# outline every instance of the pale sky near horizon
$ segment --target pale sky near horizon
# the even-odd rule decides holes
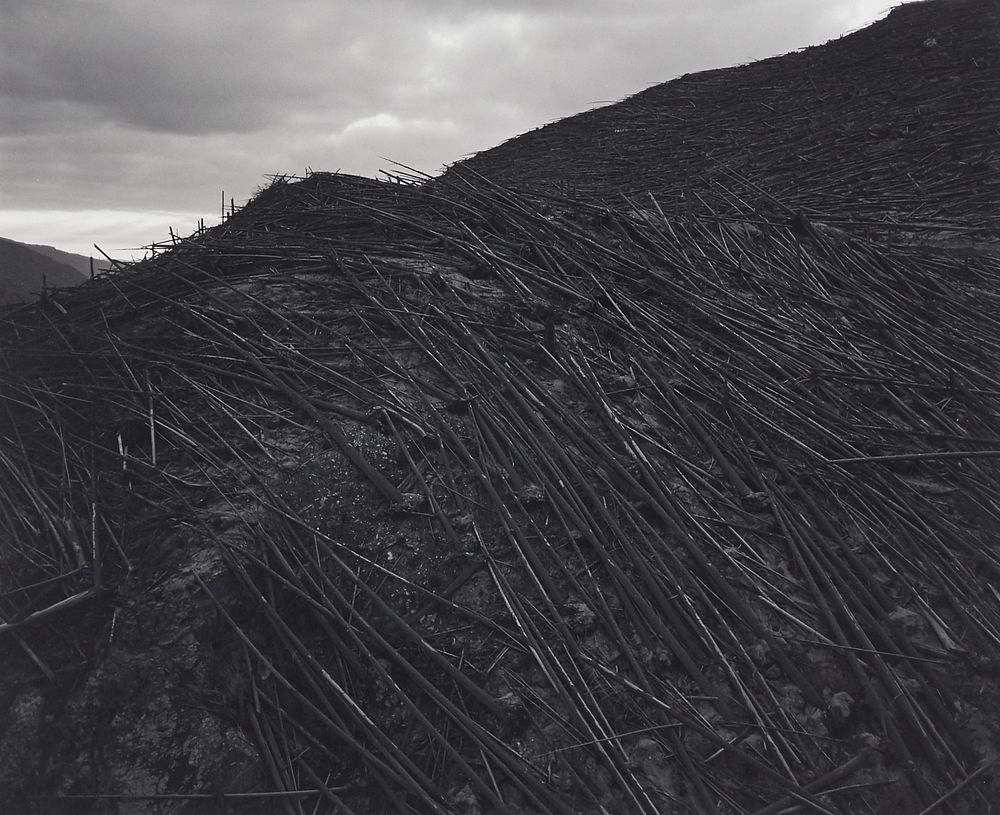
[[[186,236],[203,217],[208,225],[219,222],[222,193],[242,204],[274,174],[302,175],[309,169],[346,172],[375,177],[394,160],[434,175],[450,163],[540,125],[623,97],[689,72],[749,62],[831,40],[884,17],[897,0],[329,0],[0,0],[0,236],[89,255],[95,242],[115,258],[141,257],[139,247],[167,239],[169,227]]]

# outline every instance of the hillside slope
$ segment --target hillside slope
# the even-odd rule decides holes
[[[691,74],[645,90],[620,103],[579,114],[518,137],[457,164],[452,172],[476,172],[505,185],[553,191],[618,205],[626,196],[645,209],[654,195],[660,208],[671,214],[726,214],[741,210],[744,196],[759,200],[771,209],[786,208],[881,239],[975,240],[996,242],[1000,237],[1000,161],[996,148],[1000,116],[1000,5],[992,0],[941,0],[898,5],[885,19],[834,42],[736,68]]]
[[[721,176],[704,158],[698,174],[634,176],[629,168],[667,166],[657,140],[604,164],[579,120],[616,117],[646,95],[651,115],[682,86],[698,105],[695,76],[510,142],[435,179],[386,183],[331,173],[278,181],[222,225],[193,235],[152,259],[2,315],[0,345],[0,809],[19,812],[166,813],[575,813],[990,812],[1000,798],[1000,537],[1000,258],[990,250],[994,168],[983,170],[983,199],[956,177],[962,196],[929,198],[898,177],[930,172],[863,140],[850,167],[892,187],[860,217],[854,176],[832,166],[820,206],[769,164]],[[885,79],[872,69],[855,77],[856,109],[873,122],[901,121],[931,73],[897,77],[898,96],[879,97]],[[912,12],[896,13],[870,30],[806,53],[837,68],[846,41],[868,65],[910,34]],[[918,12],[960,42],[978,43],[994,4],[936,0]],[[973,62],[960,47],[945,51],[932,76],[973,82],[998,49],[984,40]],[[965,135],[984,126],[972,106],[936,127],[941,153],[965,155]],[[688,125],[689,157],[709,155],[719,132]],[[824,150],[823,134],[803,129],[793,145],[800,154]],[[705,103],[718,104],[719,72],[707,73]],[[762,69],[748,65],[727,73],[734,87]]]
[[[44,282],[48,286],[64,287],[79,285],[84,279],[82,273],[75,268],[37,251],[26,245],[0,237],[0,304],[9,304],[34,300],[42,291]]]
[[[56,261],[74,268],[85,277],[89,277],[92,271],[96,274],[107,272],[114,265],[101,256],[95,258],[61,250],[49,245],[31,244],[24,244],[30,249],[51,258]]]

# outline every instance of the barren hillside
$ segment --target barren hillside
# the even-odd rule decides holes
[[[945,240],[950,237],[996,241],[1000,232],[996,215],[1000,208],[1000,162],[996,150],[1000,103],[1000,66],[997,61],[998,11],[996,3],[969,0],[901,4],[880,22],[830,43],[740,67],[691,74],[646,90],[618,104],[589,111],[530,132],[458,164],[456,170],[475,171],[499,183],[538,190],[552,190],[618,205],[626,197],[645,209],[652,195],[666,212],[679,215],[744,213],[748,197],[758,207],[773,196],[773,207],[795,209],[870,237]]]
[[[689,76],[528,134],[429,179],[401,176],[393,184],[328,173],[277,181],[222,225],[165,247],[152,259],[0,316],[0,810],[16,812],[159,813],[822,813],[988,813],[1000,798],[1000,319],[1000,258],[997,254],[998,11],[996,2],[937,0],[905,6],[870,28],[825,46],[747,66]]]

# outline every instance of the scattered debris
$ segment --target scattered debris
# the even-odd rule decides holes
[[[997,594],[1000,460],[1000,254],[917,251],[912,239],[940,234],[996,244],[997,172],[990,154],[998,94],[965,104],[998,77],[970,59],[996,65],[997,47],[978,35],[995,8],[972,1],[904,5],[879,24],[824,47],[740,68],[683,77],[611,107],[544,128],[428,179],[402,171],[386,183],[326,172],[278,180],[224,224],[159,248],[153,258],[60,294],[61,311],[35,305],[0,311],[0,759],[0,806],[23,813],[56,804],[131,813],[174,812],[210,794],[259,812],[510,813],[876,811],[983,811],[1000,793],[989,762],[1000,750],[1000,598]],[[927,14],[968,30],[947,48],[923,50]]]

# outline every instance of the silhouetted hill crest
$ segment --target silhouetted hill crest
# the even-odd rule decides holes
[[[8,239],[0,238],[0,304],[7,304],[31,301],[42,292],[43,284],[52,287],[72,287],[80,284],[85,278],[81,271],[42,252],[33,247]]]

